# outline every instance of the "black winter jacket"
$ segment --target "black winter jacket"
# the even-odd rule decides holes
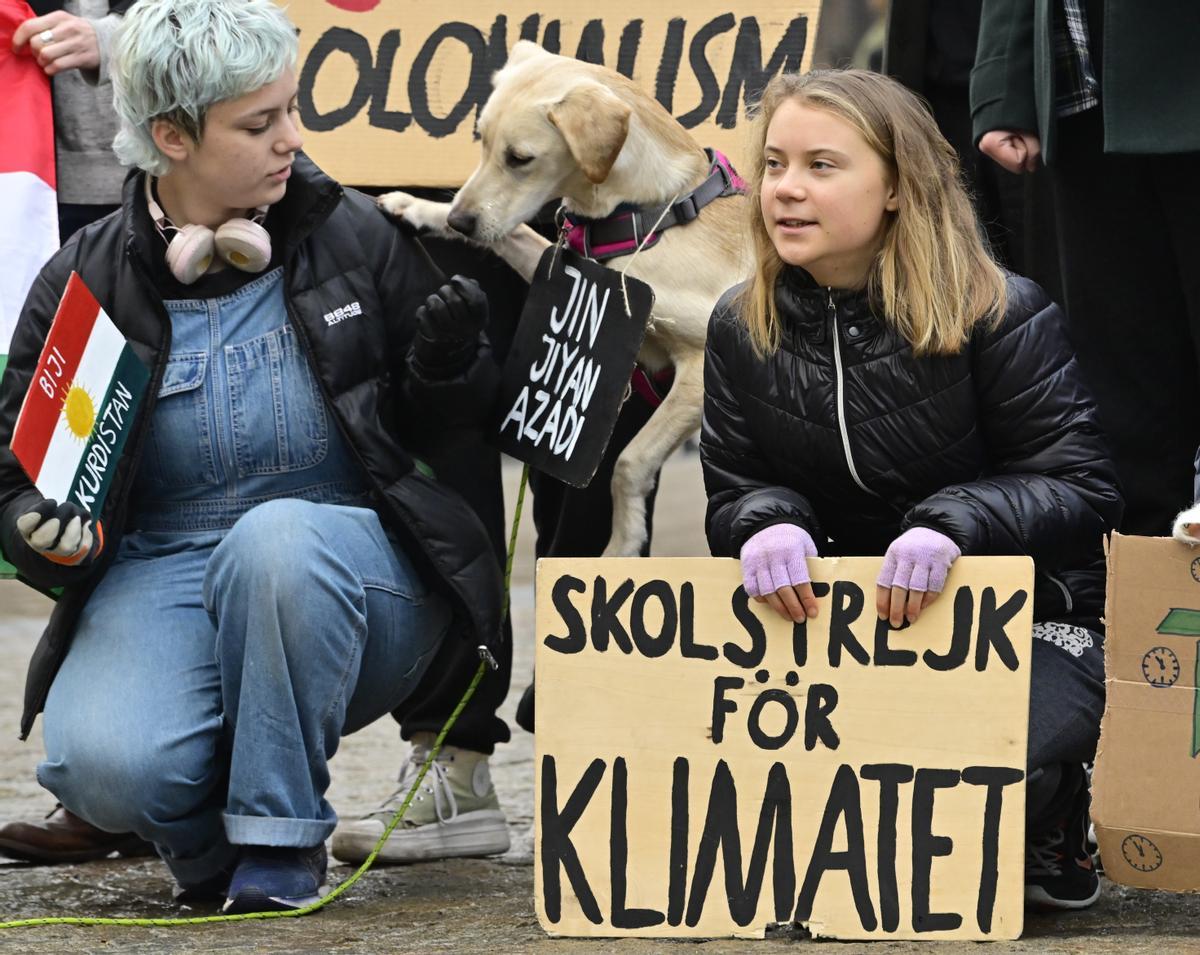
[[[26,580],[41,589],[65,587],[30,663],[21,733],[27,735],[69,646],[78,614],[115,553],[129,507],[129,492],[170,349],[171,323],[147,268],[148,255],[161,254],[161,239],[142,225],[142,174],[126,178],[122,210],[81,231],[44,267],[29,294],[11,342],[8,365],[0,387],[0,547]],[[501,636],[501,569],[483,525],[461,497],[414,467],[414,457],[489,410],[499,376],[482,337],[474,354],[433,371],[410,360],[416,309],[443,278],[411,233],[390,223],[369,198],[342,188],[302,155],[297,157],[286,193],[268,217],[277,259],[283,263],[287,314],[337,422],[373,484],[373,506],[434,583],[450,597],[457,610],[459,627],[476,645],[492,647]],[[16,519],[41,499],[8,448],[15,420],[70,272],[77,271],[152,373],[151,382],[101,514],[107,545],[93,566],[64,568],[44,559],[26,545],[15,527]],[[328,324],[324,315],[351,302],[361,303],[362,317]]]
[[[1065,335],[1062,314],[1039,287],[1025,278],[1009,277],[1007,312],[998,324],[980,323],[959,355],[916,358],[906,340],[872,312],[866,293],[819,288],[803,269],[788,268],[776,292],[784,332],[779,350],[764,361],[756,356],[734,306],[735,288],[718,303],[708,331],[701,455],[708,498],[707,535],[713,555],[737,556],[747,538],[773,523],[795,523],[809,531],[822,555],[881,555],[899,533],[918,525],[947,534],[966,555],[1030,555],[1036,564],[1035,620],[1072,619],[1097,627],[1105,590],[1102,538],[1117,522],[1123,509],[1115,473],[1096,423],[1095,407]]]

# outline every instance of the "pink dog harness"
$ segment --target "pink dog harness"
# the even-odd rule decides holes
[[[713,148],[704,150],[710,161],[710,174],[699,187],[670,205],[644,208],[622,203],[609,217],[597,220],[574,217],[564,211],[564,229],[569,247],[575,252],[598,261],[602,261],[633,253],[640,245],[644,250],[657,243],[663,230],[694,221],[702,208],[718,198],[745,193],[747,187],[726,156]],[[660,405],[674,378],[674,369],[668,368],[654,374],[638,365],[631,376],[631,387],[651,408]],[[657,231],[646,233],[657,225]]]
[[[684,225],[696,219],[701,209],[716,199],[746,192],[746,184],[723,154],[713,149],[704,149],[710,161],[710,173],[703,183],[693,191],[669,206],[641,207],[623,204],[606,218],[597,220],[580,218],[563,213],[567,242],[573,251],[598,261],[602,261],[632,253],[641,245],[643,249],[651,247],[659,240],[662,231],[673,226]],[[658,231],[647,234],[647,230],[655,228],[658,222]]]

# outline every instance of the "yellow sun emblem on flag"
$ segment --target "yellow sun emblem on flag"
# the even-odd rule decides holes
[[[73,382],[68,390],[63,404],[62,413],[68,429],[72,435],[85,442],[91,435],[96,421],[96,413],[94,400],[85,388]]]

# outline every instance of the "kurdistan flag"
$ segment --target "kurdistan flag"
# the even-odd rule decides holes
[[[17,420],[11,444],[13,453],[43,496],[57,501],[72,501],[98,517],[149,378],[148,371],[77,274],[71,274]]]
[[[18,25],[35,14],[24,0],[0,0],[0,199],[0,367],[8,347],[16,321],[30,286],[41,268],[58,247],[53,119],[49,79],[31,56],[13,54],[12,35]]]

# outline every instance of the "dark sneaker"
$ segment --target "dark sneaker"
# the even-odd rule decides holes
[[[323,843],[315,847],[306,848],[245,846],[231,880],[222,911],[227,914],[298,909],[313,903],[320,899],[319,890],[325,879],[327,864],[326,850]]]
[[[1099,878],[1087,842],[1089,828],[1087,786],[1081,786],[1072,802],[1067,818],[1050,830],[1029,838],[1026,848],[1025,881],[1025,907],[1036,910],[1073,910],[1087,908],[1097,901],[1100,894]]]

